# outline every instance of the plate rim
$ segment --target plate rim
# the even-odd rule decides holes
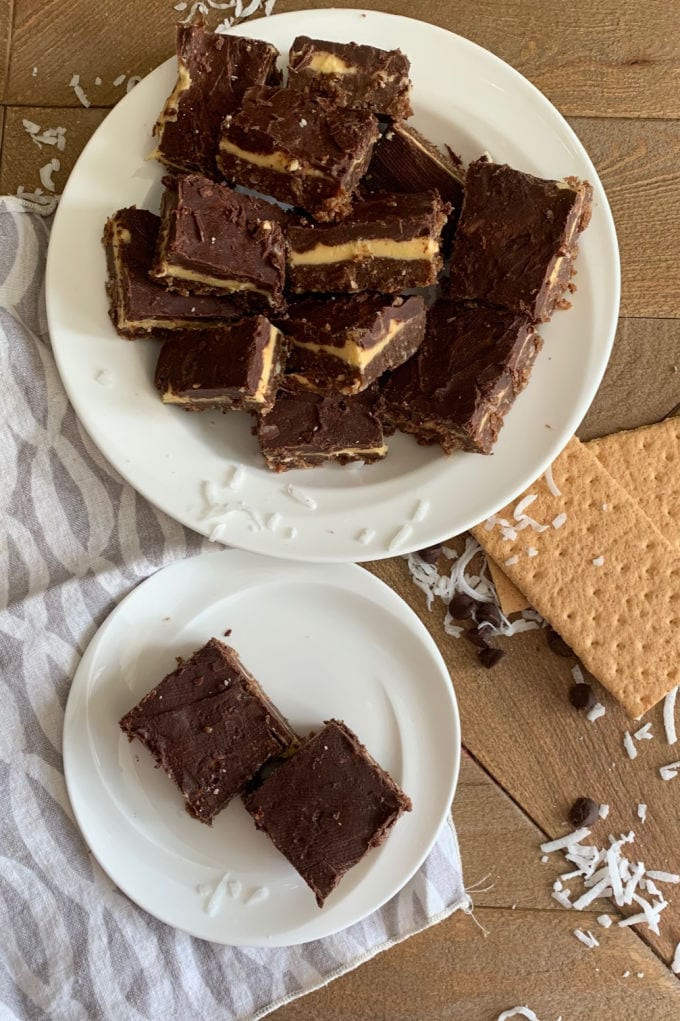
[[[566,446],[591,405],[605,374],[614,344],[620,310],[621,282],[620,252],[615,224],[606,192],[588,152],[576,133],[564,116],[534,84],[509,63],[479,44],[439,25],[398,14],[338,7],[306,11],[291,11],[270,16],[266,22],[299,19],[302,13],[314,29],[316,24],[347,16],[354,18],[361,16],[403,24],[405,35],[410,27],[442,37],[452,37],[457,44],[488,59],[531,95],[533,99],[560,127],[587,167],[603,220],[612,262],[608,268],[612,275],[611,301],[606,318],[607,341],[598,344],[596,362],[591,371],[589,386],[584,387],[557,432],[559,437],[535,463],[528,476],[525,469],[521,474],[521,480],[509,489],[501,502],[485,500],[481,521],[509,503],[541,476]],[[318,563],[355,563],[386,559],[438,543],[450,537],[450,532],[429,531],[426,521],[415,529],[413,538],[404,539],[398,550],[391,549],[388,541],[376,548],[367,548],[356,542],[350,553],[348,546],[309,553],[299,551],[297,545],[280,543],[273,554],[256,542],[250,546],[241,535],[220,537],[215,541],[287,561]],[[191,530],[209,537],[211,527],[198,519],[197,514],[158,499],[139,478],[132,481],[133,474],[119,458],[114,462],[93,433],[101,436],[101,430],[91,429],[85,420],[93,417],[83,410],[77,388],[71,388],[62,360],[62,348],[57,344],[52,348],[60,378],[81,425],[100,453],[128,485],[158,509]],[[129,101],[133,103],[134,89],[111,109],[83,149],[68,179],[53,223],[47,255],[45,281],[46,308],[48,327],[51,337],[56,317],[53,307],[56,300],[54,283],[57,242],[62,220],[67,213],[66,200],[76,185],[74,178],[79,164],[104,130],[111,114]],[[233,27],[230,34],[258,38],[258,24],[266,19],[258,18]],[[456,527],[459,534],[479,523],[469,512]],[[146,79],[177,58],[171,56],[148,73]]]
[[[127,880],[121,882],[116,867],[116,857],[112,857],[113,867],[103,861],[88,839],[87,796],[79,786],[77,761],[85,754],[90,757],[91,747],[88,739],[84,750],[77,745],[78,727],[89,700],[80,694],[79,686],[87,682],[90,676],[90,664],[96,657],[113,620],[126,612],[130,601],[138,597],[139,590],[160,574],[195,563],[219,555],[223,556],[265,559],[279,566],[280,571],[314,569],[323,565],[306,562],[295,563],[279,558],[263,558],[249,551],[232,548],[224,549],[215,548],[166,564],[142,580],[120,600],[99,626],[86,647],[74,673],[65,709],[61,747],[66,791],[80,836],[104,873],[134,905],[162,923],[199,939],[219,945],[270,948],[294,946],[330,937],[362,921],[400,893],[421,867],[432,850],[442,829],[451,818],[451,807],[458,785],[462,756],[462,736],[460,714],[453,679],[438,645],[418,615],[398,593],[378,577],[357,564],[345,563],[333,565],[332,571],[352,576],[365,590],[362,595],[369,598],[377,592],[380,596],[378,606],[390,613],[390,604],[398,604],[414,624],[419,642],[439,668],[442,692],[450,709],[450,722],[455,739],[452,758],[452,767],[442,810],[424,851],[418,855],[398,886],[339,928],[333,925],[313,935],[291,940],[264,937],[247,941],[220,940],[180,925],[170,918],[150,909],[138,899]],[[321,923],[324,916],[320,913],[317,920]]]

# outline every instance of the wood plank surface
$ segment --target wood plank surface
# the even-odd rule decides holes
[[[380,9],[441,25],[491,49],[533,81],[566,115],[665,118],[680,116],[680,37],[676,29],[677,6],[664,0],[649,0],[644,4],[606,0],[596,5],[583,0],[547,8],[543,0],[480,0],[474,4],[466,0],[421,0],[416,9],[409,0],[381,0]],[[97,75],[104,80],[92,102],[107,104],[120,97],[110,84],[119,74],[144,74],[172,52],[173,26],[178,17],[172,0],[135,0],[134,5],[114,0],[70,0],[66,5],[59,0],[16,0],[11,60],[5,102],[32,105],[78,105],[68,83],[75,72],[88,91]],[[301,0],[278,0],[275,13],[299,9]],[[330,0],[306,0],[304,8],[332,7]],[[361,9],[372,5],[344,0],[343,6]],[[213,22],[223,15],[216,11]]]

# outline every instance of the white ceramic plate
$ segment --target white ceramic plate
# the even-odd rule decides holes
[[[460,758],[459,718],[451,681],[439,651],[419,619],[393,591],[358,566],[293,564],[231,550],[217,551],[171,565],[142,583],[114,610],[90,644],[74,678],[65,715],[64,762],[69,795],[78,823],[95,857],[117,886],[147,911],[171,925],[205,939],[232,945],[291,945],[330,935],[368,915],[400,890],[425,859],[448,812],[455,788]],[[238,798],[209,827],[189,817],[180,794],[139,742],[129,742],[116,723],[175,663],[175,655],[186,656],[231,627],[230,643],[301,736],[331,717],[344,720],[413,800],[413,810],[399,820],[383,846],[349,872],[320,911],[310,890],[262,832],[258,832]],[[223,905],[213,916],[206,911],[212,890],[229,873]]]
[[[347,561],[378,558],[427,546],[474,525],[510,500],[543,471],[570,438],[590,404],[606,366],[614,336],[619,302],[619,261],[613,221],[602,186],[582,145],[554,107],[515,70],[473,43],[429,24],[381,13],[329,9],[286,14],[245,24],[237,33],[267,39],[285,53],[296,34],[402,48],[411,58],[416,126],[438,143],[448,143],[468,161],[487,149],[495,159],[544,177],[580,176],[594,184],[594,216],[581,244],[574,306],[543,330],[545,344],[529,385],[509,415],[492,457],[460,453],[448,458],[437,448],[419,448],[412,438],[396,435],[383,464],[356,468],[327,467],[278,476],[265,469],[246,415],[191,414],[162,405],[151,383],[157,350],[155,342],[127,343],[116,336],[108,320],[104,290],[105,262],[100,239],[105,218],[114,210],[132,203],[158,209],[162,168],[146,161],[153,122],[175,80],[175,62],[171,59],[148,76],[107,117],[82,154],[64,192],[53,230],[47,270],[48,315],[53,345],[62,378],[81,421],[107,458],[138,491],[177,520],[208,536],[222,520],[217,538],[226,543],[283,558],[325,561]],[[286,493],[289,482],[303,489],[317,506],[313,511]],[[240,464],[248,467],[238,493],[225,486]],[[210,504],[227,512],[210,516]]]

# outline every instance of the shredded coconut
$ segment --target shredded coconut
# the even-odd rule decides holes
[[[678,692],[677,684],[665,697],[663,711],[663,719],[667,743],[671,745],[675,744],[677,740],[675,721],[675,705]]]
[[[519,559],[518,555],[514,555],[507,558],[504,562],[505,566],[511,566],[518,563]]]
[[[672,971],[676,974],[680,974],[680,941],[676,946],[673,958],[670,966]]]
[[[126,87],[126,94],[129,94],[132,90],[141,80],[141,76],[137,75],[129,77]]]
[[[430,501],[421,499],[418,502],[410,519],[412,522],[417,523],[422,522],[426,517],[430,509]]]
[[[637,814],[643,824],[646,820],[647,814],[647,805],[643,803],[637,804]]]
[[[82,105],[86,108],[90,107],[91,103],[80,84],[80,78],[77,74],[72,76],[69,85],[74,91],[76,96]]]
[[[537,498],[537,494],[529,494],[520,500],[514,509],[513,516],[516,521],[520,521],[524,517],[524,512]]]
[[[127,76],[124,74],[120,74],[114,79],[112,83],[113,87],[118,87],[123,84]]]
[[[412,526],[409,524],[404,524],[395,532],[388,546],[388,551],[393,552],[400,546],[409,538],[412,533]]]
[[[61,164],[59,159],[55,157],[50,160],[47,164],[40,168],[39,173],[41,182],[44,188],[51,192],[55,192],[55,186],[52,177],[53,173],[58,172],[60,169]]]
[[[580,844],[582,840],[589,836],[591,832],[587,827],[582,827],[562,837],[541,844],[540,848],[542,852],[548,854],[561,849]]]
[[[609,814],[610,808],[608,804],[601,804],[599,808],[599,817],[603,820],[607,818]]]
[[[609,928],[612,924],[612,920],[608,914],[605,914],[598,916],[597,921],[603,928]]]
[[[656,870],[651,870],[646,873],[647,877],[658,882],[670,883],[671,884],[676,884],[680,883],[680,875],[664,871]]]
[[[315,510],[318,505],[317,501],[303,490],[291,484],[286,485],[284,490],[292,499],[306,507],[310,510]]]
[[[605,557],[601,555],[593,558],[592,563],[594,567],[600,567],[604,565],[605,561]]]
[[[566,512],[561,512],[552,520],[551,524],[554,529],[559,529],[565,524],[567,520],[567,516]]]
[[[636,740],[650,740],[654,737],[651,732],[652,723],[650,721],[644,725],[637,731],[633,735]]]
[[[594,722],[605,714],[606,711],[604,706],[598,702],[592,708],[586,715],[587,721]]]
[[[661,778],[665,781],[669,781],[677,776],[678,770],[680,767],[680,761],[677,761],[658,768]]]
[[[368,528],[363,528],[357,536],[357,541],[363,545],[368,545],[375,537],[376,533],[374,529]]]
[[[545,470],[544,477],[549,490],[553,496],[560,497],[562,494],[554,481],[552,469],[552,464]]]
[[[246,477],[246,468],[242,463],[234,467],[228,486],[232,491],[236,491],[240,489]]]
[[[575,929],[573,935],[588,948],[594,948],[599,946],[599,942],[590,931],[586,933],[579,929]]]
[[[630,759],[635,759],[638,753],[630,734],[627,730],[624,734],[623,741],[624,748],[627,754]]]
[[[535,1012],[525,1005],[526,1006],[517,1006],[504,1011],[498,1015],[497,1021],[509,1021],[509,1019],[516,1017],[523,1017],[529,1021],[540,1021],[535,1013]]]
[[[533,547],[529,547],[527,550],[527,556],[530,557],[534,557],[538,555],[538,551],[537,549]]]

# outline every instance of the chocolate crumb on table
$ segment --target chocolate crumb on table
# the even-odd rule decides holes
[[[371,849],[380,846],[402,813],[411,810],[411,801],[390,776],[376,763],[354,733],[342,721],[330,720],[291,757],[275,769],[260,786],[245,795],[243,800],[258,829],[263,830],[301,876],[313,892],[320,908],[350,868],[358,864]]]
[[[543,180],[504,165],[498,165],[482,159],[471,164],[467,171],[464,202],[452,250],[449,295],[458,299],[479,299],[527,316],[535,321],[548,321],[571,280],[579,235],[590,222],[592,190],[590,185],[572,178],[562,181]]]
[[[228,295],[248,310],[282,307],[285,276],[286,243],[281,224],[287,216],[280,208],[259,198],[234,191],[229,186],[215,183],[202,175],[192,174],[175,178],[167,178],[161,213],[162,224],[151,274],[152,279],[170,289],[182,293],[204,293]]]
[[[182,405],[187,411],[200,411],[209,408],[237,411],[264,411],[271,407],[282,376],[287,348],[287,343],[278,329],[262,316],[252,318],[168,342],[161,349],[155,372],[155,383],[164,403]]]
[[[288,275],[290,289],[295,293],[314,292],[348,292],[372,290],[385,294],[396,293],[408,288],[425,287],[435,283],[442,267],[441,238],[450,207],[442,201],[437,191],[415,194],[384,194],[358,202],[342,223],[318,227],[293,227],[289,230]]]
[[[289,54],[288,87],[328,101],[337,106],[367,109],[383,118],[409,118],[412,113],[410,98],[411,89],[409,59],[399,50],[388,51],[366,45],[317,40],[299,35],[293,42]]]
[[[291,303],[281,329],[292,345],[286,371],[286,378],[320,392],[335,391],[346,394],[353,394],[365,389],[388,370],[396,368],[413,355],[424,338],[426,317],[423,298],[419,296],[390,298],[375,293],[332,297],[314,297]]]
[[[387,452],[381,424],[377,415],[377,394],[371,389],[351,397],[335,393],[320,394],[303,388],[293,388],[280,391],[272,409],[259,417],[257,433],[261,449],[268,467],[276,471],[312,467],[330,461],[346,464],[355,461],[370,463],[384,458]]]
[[[398,120],[389,126],[376,145],[361,188],[372,192],[413,193],[436,190],[444,201],[451,205],[457,217],[462,205],[465,174],[461,161],[441,151],[411,125]]]
[[[442,299],[429,309],[426,337],[414,357],[392,373],[382,391],[385,425],[415,435],[420,444],[439,443],[447,454],[459,449],[488,454],[494,445],[506,414],[517,395],[527,383],[533,363],[542,343],[527,317],[486,305]]]
[[[377,118],[368,111],[333,107],[290,89],[259,86],[247,90],[238,111],[225,118],[222,128],[217,163],[225,178],[231,183],[249,187],[293,206],[300,207],[321,221],[331,221],[342,218],[350,212],[353,197],[366,169],[379,133]]]
[[[201,18],[191,23],[177,25],[178,78],[154,128],[158,146],[152,155],[171,169],[185,172],[198,171],[214,177],[218,173],[215,161],[222,121],[226,115],[238,109],[243,94],[248,87],[259,84],[278,84],[280,76],[276,68],[278,52],[270,43],[229,34],[215,34],[206,30]]]
[[[271,759],[288,754],[299,742],[287,722],[264,694],[257,682],[243,666],[234,650],[214,638],[166,677],[120,720],[120,727],[131,741],[137,737],[182,792],[188,813],[208,825],[234,796],[241,793],[260,768]]]
[[[177,330],[201,329],[237,317],[238,312],[228,299],[209,296],[185,296],[170,292],[153,282],[149,276],[160,226],[160,218],[147,210],[130,207],[117,212],[107,220],[103,237],[108,269],[106,287],[110,308],[110,317],[117,332],[128,339],[168,335]]]

